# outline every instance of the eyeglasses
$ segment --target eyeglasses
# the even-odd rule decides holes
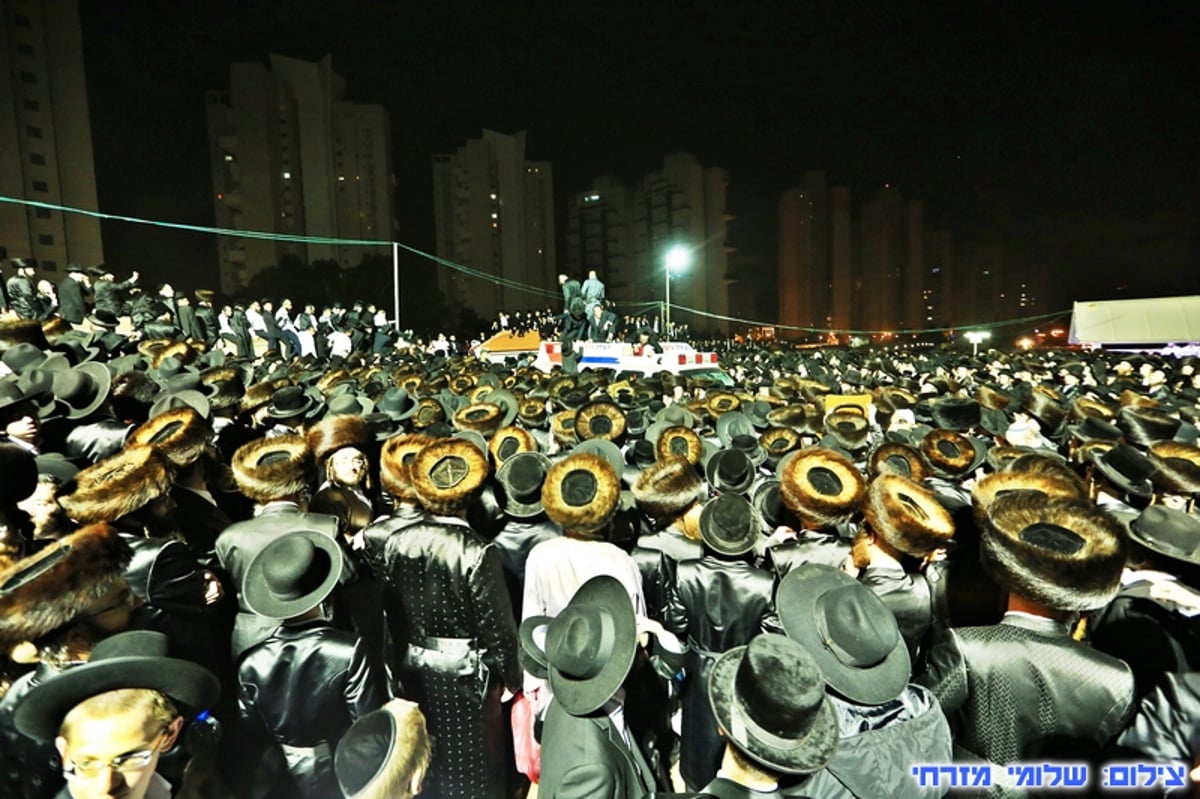
[[[147,768],[158,753],[168,729],[164,727],[155,738],[150,748],[126,753],[108,760],[90,759],[79,761],[70,760],[65,762],[62,774],[69,779],[95,779],[108,769],[120,771],[138,771]]]

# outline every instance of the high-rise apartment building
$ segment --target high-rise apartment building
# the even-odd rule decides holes
[[[728,222],[733,221],[726,208],[727,171],[716,167],[704,167],[689,153],[674,153],[665,157],[663,168],[645,176],[632,194],[631,220],[634,271],[631,300],[640,301],[665,299],[666,252],[673,246],[685,246],[691,254],[689,266],[671,279],[672,320],[678,323],[686,322],[694,327],[729,332],[728,322],[718,317],[728,316],[730,276],[727,258],[732,251],[726,240]],[[675,311],[676,306],[695,309],[715,316],[693,315],[684,310]]]
[[[438,286],[449,306],[467,308],[487,320],[499,311],[537,308],[560,305],[544,292],[557,291],[552,163],[526,159],[526,132],[508,135],[484,129],[481,138],[469,140],[453,153],[434,156],[433,171],[437,255],[484,274],[480,275],[441,267],[438,274]]]
[[[97,196],[81,29],[75,0],[0,0],[0,59],[5,67],[0,72],[0,194],[63,206],[97,211]],[[11,257],[35,257],[39,263],[39,273],[53,281],[62,275],[70,262],[90,267],[104,261],[100,224],[96,217],[7,203],[0,206],[0,244]]]
[[[390,133],[386,111],[380,106],[344,102],[346,82],[333,71],[331,56],[314,63],[272,54],[268,64],[236,63],[231,66],[229,91],[209,91],[207,98],[210,157],[217,227],[235,230],[348,240],[392,241],[396,228]],[[225,294],[236,294],[259,272],[280,262],[284,255],[293,255],[304,261],[333,260],[344,268],[355,266],[367,255],[390,255],[390,245],[348,246],[333,242],[307,245],[268,239],[219,235],[218,239],[220,286]]]
[[[826,329],[832,324],[832,300],[833,280],[830,247],[832,223],[829,188],[824,171],[809,171],[799,186],[784,192],[779,205],[779,256],[778,314],[781,325],[803,328]],[[808,336],[806,332],[791,330],[788,335]]]
[[[625,303],[633,301],[634,263],[631,228],[632,194],[616,177],[604,176],[593,179],[590,189],[574,196],[567,214],[567,229],[564,267],[566,274],[583,280],[592,269],[606,285],[606,297]]]

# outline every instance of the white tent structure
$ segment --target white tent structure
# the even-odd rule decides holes
[[[1200,295],[1189,296],[1074,303],[1069,340],[1073,345],[1098,346],[1110,344],[1135,345],[1161,345],[1169,343],[1183,344],[1200,341]]]

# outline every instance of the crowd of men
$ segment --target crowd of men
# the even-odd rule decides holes
[[[733,387],[680,373],[539,372],[527,358],[488,364],[441,336],[420,345],[396,337],[369,303],[320,312],[257,301],[227,315],[202,291],[189,297],[78,269],[82,308],[59,286],[57,314],[38,309],[10,279],[0,336],[0,796],[463,797],[579,797],[912,797],[944,795],[962,783],[918,778],[922,767],[970,765],[976,795],[1038,795],[1021,768],[1069,763],[1084,771],[1090,793],[1108,795],[1106,763],[1160,763],[1158,789],[1187,783],[1199,749],[1200,570],[1199,360],[1147,353],[804,349],[747,344],[720,351]],[[569,338],[571,305],[605,299],[564,284],[564,312],[552,334]]]

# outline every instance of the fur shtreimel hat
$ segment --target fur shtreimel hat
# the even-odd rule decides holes
[[[802,518],[823,527],[832,527],[849,519],[861,506],[866,494],[866,481],[862,474],[846,456],[826,448],[800,449],[789,455],[780,463],[779,472],[782,496],[788,509]]]
[[[683,457],[694,466],[699,464],[703,454],[703,444],[698,434],[690,428],[681,425],[668,427],[661,432],[656,443],[656,457],[659,461],[672,456]]]
[[[1066,481],[1056,479],[1050,475],[1021,471],[1002,471],[988,476],[976,482],[971,491],[976,515],[982,525],[981,514],[986,514],[997,500],[1016,494],[1032,494],[1043,498],[1064,501],[1079,501],[1085,498],[1080,496],[1076,486]]]
[[[257,503],[263,504],[301,493],[309,487],[312,465],[311,454],[304,436],[288,434],[274,437],[259,439],[245,444],[235,452],[231,462],[234,479],[240,492]]]
[[[893,474],[919,482],[929,475],[929,469],[919,451],[909,445],[899,442],[884,442],[873,450],[868,460],[868,473],[873,477],[883,474]]]
[[[368,430],[366,421],[362,415],[341,414],[324,418],[308,430],[307,435],[308,446],[316,463],[321,464],[326,458],[342,448],[350,447],[363,449],[371,439]]]
[[[101,523],[86,526],[0,572],[0,643],[5,655],[11,646],[24,641],[34,642],[74,619],[123,583],[123,573],[132,556],[129,546],[112,526]]]
[[[621,485],[619,477],[611,464],[603,456],[586,452],[571,455],[554,465],[547,475],[542,488],[542,503],[548,517],[566,532],[576,532],[586,534],[598,532],[608,525],[617,510],[620,497]]]
[[[487,402],[476,402],[457,411],[454,415],[453,422],[456,429],[466,431],[477,432],[487,438],[503,425],[503,410],[497,405]]]
[[[1057,610],[1081,612],[1103,607],[1116,595],[1126,558],[1124,532],[1119,521],[1094,505],[1053,500],[1022,492],[998,499],[984,517],[981,529],[981,562],[984,569],[1001,588]]]
[[[170,461],[154,447],[141,445],[129,445],[118,453],[78,473],[76,477],[77,488],[72,494],[60,497],[59,502],[71,518],[82,524],[101,522],[113,522],[138,510],[169,491],[176,471]]]
[[[1186,495],[1200,495],[1200,447],[1172,441],[1158,441],[1149,447],[1149,457],[1158,470],[1150,476],[1156,490],[1163,493]]]
[[[1129,406],[1122,408],[1117,417],[1116,425],[1125,435],[1127,441],[1137,447],[1146,448],[1155,442],[1173,439],[1181,424],[1181,420],[1158,408]]]
[[[434,514],[452,514],[462,510],[468,502],[482,487],[489,474],[489,466],[485,452],[469,440],[458,438],[438,439],[419,451],[412,460],[411,473],[414,488],[421,505]]]
[[[980,424],[981,420],[981,410],[980,403],[974,399],[954,397],[950,397],[931,403],[931,414],[934,425],[938,428],[958,432],[966,432]]]
[[[501,428],[494,433],[488,443],[488,449],[496,469],[515,454],[522,452],[538,452],[540,448],[536,439],[527,429],[514,425],[510,425]]]
[[[701,498],[704,485],[695,467],[685,458],[677,456],[669,456],[650,465],[639,475],[632,487],[632,492],[639,508],[651,518],[663,519],[676,517]]]
[[[921,558],[948,544],[955,534],[955,525],[949,513],[937,500],[933,493],[916,482],[900,476],[884,474],[874,479],[869,487],[864,516],[871,529],[893,548],[908,555]]]
[[[194,463],[211,445],[212,433],[211,424],[193,408],[188,406],[170,409],[150,419],[132,432],[127,440],[127,444],[152,446],[158,449],[176,466],[182,468]]]
[[[934,429],[926,434],[920,443],[920,453],[940,476],[953,478],[965,475],[981,465],[986,458],[986,449],[978,439],[953,431]]]
[[[389,438],[382,447],[380,457],[380,480],[383,487],[394,498],[409,501],[416,501],[418,497],[413,482],[411,467],[417,453],[437,439],[421,434],[405,434]]]
[[[576,434],[581,441],[599,438],[611,441],[619,441],[623,438],[626,428],[626,414],[616,403],[605,400],[593,400],[582,407],[576,412],[575,423]]]

